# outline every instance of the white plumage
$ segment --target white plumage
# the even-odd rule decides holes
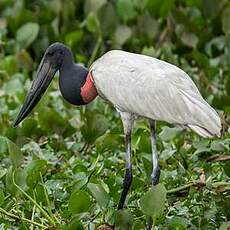
[[[173,124],[179,124],[187,126],[203,137],[220,136],[221,122],[217,112],[203,99],[196,86],[188,75],[184,71],[173,65],[155,58],[123,51],[113,50],[108,52],[92,64],[90,68],[95,85],[100,96],[105,99],[111,102],[119,111],[128,113],[135,116],[144,117],[153,120],[161,120]]]

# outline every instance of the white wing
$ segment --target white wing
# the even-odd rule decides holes
[[[151,119],[158,120],[162,120],[170,123],[187,125],[200,135],[207,136],[220,135],[221,125],[220,118],[216,112],[202,97],[194,83],[186,73],[177,67],[166,62],[150,57],[117,50],[113,50],[105,54],[92,65],[90,69],[99,95],[111,102],[116,107],[121,111],[127,112]]]

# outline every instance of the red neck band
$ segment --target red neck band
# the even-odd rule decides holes
[[[94,87],[94,83],[92,79],[93,79],[91,73],[89,72],[86,78],[86,80],[84,84],[81,88],[81,96],[84,102],[87,104],[90,102],[95,99],[95,98],[98,94],[95,85]]]

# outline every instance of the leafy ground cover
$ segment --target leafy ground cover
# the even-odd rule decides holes
[[[26,1],[0,0],[0,194],[0,229],[95,229],[104,224],[116,224],[121,229],[144,229],[149,215],[154,216],[154,224],[159,229],[228,229],[230,225],[230,161],[230,125],[230,1],[184,0],[179,1],[161,0],[116,0],[74,0],[66,1],[54,0]],[[54,41],[62,41],[73,49],[76,60],[88,67],[98,56],[111,49],[122,49],[157,57],[179,66],[188,72],[208,102],[218,110],[223,122],[223,134],[221,138],[209,140],[200,138],[190,131],[185,131],[162,122],[157,125],[158,138],[157,144],[161,169],[161,184],[154,190],[150,190],[151,156],[148,125],[142,120],[135,125],[132,142],[133,148],[134,179],[125,210],[117,212],[116,208],[121,190],[124,172],[124,147],[121,122],[117,113],[112,107],[99,99],[84,108],[76,108],[66,103],[60,96],[58,89],[58,79],[56,78],[43,99],[30,118],[26,119],[19,128],[12,128],[12,123],[19,110],[41,57],[46,47]]]

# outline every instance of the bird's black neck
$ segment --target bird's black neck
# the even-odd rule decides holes
[[[86,104],[83,100],[82,96],[81,95],[81,87],[85,84],[88,73],[88,70],[82,66],[74,63],[74,61],[72,53],[69,49],[66,49],[65,55],[59,70],[60,72],[59,82],[60,90],[64,98],[70,103],[76,105],[82,105]]]

